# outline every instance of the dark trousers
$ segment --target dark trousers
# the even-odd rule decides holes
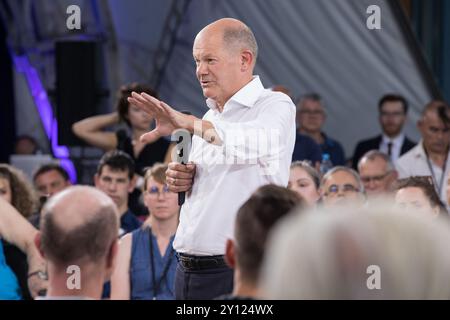
[[[195,270],[190,270],[186,269],[178,262],[175,278],[175,298],[178,300],[211,300],[225,294],[231,294],[233,290],[233,270],[228,267],[222,266],[223,267]]]

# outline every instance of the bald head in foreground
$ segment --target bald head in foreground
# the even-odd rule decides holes
[[[111,199],[104,193],[92,187],[84,186],[74,186],[60,192],[50,199],[43,209],[40,225],[40,232],[36,237],[36,244],[48,264],[49,286],[46,299],[100,299],[104,282],[110,278],[114,267],[117,247],[119,225],[117,208]]]

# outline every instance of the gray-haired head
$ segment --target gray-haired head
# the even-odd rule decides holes
[[[258,47],[256,39],[251,29],[246,24],[239,20],[232,18],[223,18],[213,22],[202,29],[196,36],[196,40],[206,34],[210,35],[219,36],[222,34],[224,46],[231,51],[238,51],[247,50],[251,52],[253,57],[253,67],[256,63],[258,52]]]
[[[296,104],[299,109],[305,101],[313,101],[319,103],[324,109],[324,103],[322,98],[320,94],[316,93],[307,93],[302,95],[297,99]]]
[[[364,186],[358,173],[354,170],[350,168],[342,166],[336,166],[330,170],[323,176],[321,181],[320,188],[323,188],[324,185],[329,178],[333,175],[338,172],[345,172],[353,176],[357,183],[357,185],[359,192],[363,193],[365,192],[364,187]]]
[[[378,158],[382,160],[386,163],[386,172],[390,172],[396,169],[390,157],[384,153],[378,150],[370,150],[364,154],[358,162],[358,170],[360,170],[360,165],[367,161],[373,161],[377,159]]]

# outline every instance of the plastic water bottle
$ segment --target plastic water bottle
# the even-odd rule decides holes
[[[320,172],[322,175],[322,176],[331,169],[333,168],[333,165],[330,159],[330,155],[328,153],[324,153],[323,155],[322,153],[322,160],[320,164]]]

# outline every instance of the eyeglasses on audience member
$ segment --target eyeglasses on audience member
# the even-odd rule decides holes
[[[351,193],[360,192],[360,190],[356,187],[354,185],[350,184],[339,185],[333,184],[328,189],[326,193],[326,195],[335,195],[339,193],[339,190],[342,190],[343,193]]]

